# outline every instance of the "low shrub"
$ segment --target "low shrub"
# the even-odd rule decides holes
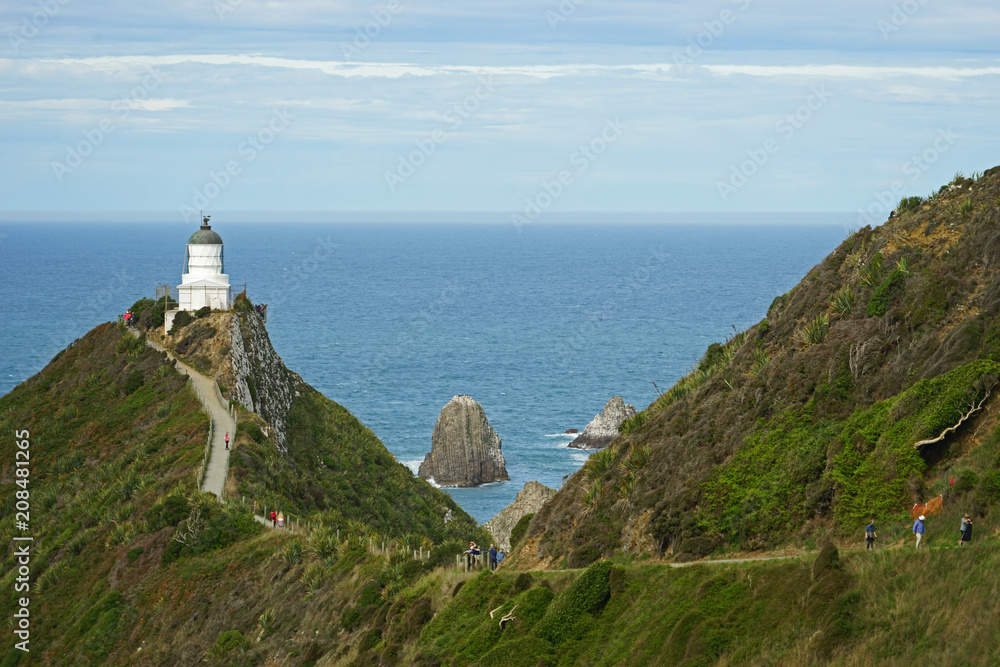
[[[359,644],[358,649],[358,653],[363,653],[376,647],[382,641],[382,630],[379,628],[373,628],[366,633]]]
[[[177,334],[195,319],[189,311],[182,310],[175,315],[169,334],[172,336]]]
[[[235,653],[243,653],[250,648],[250,643],[239,631],[233,630],[229,630],[220,634],[209,653],[209,657],[214,660],[221,660]]]
[[[905,291],[906,273],[897,267],[882,281],[873,290],[867,305],[867,316],[872,317],[883,317],[891,306],[900,298]]]
[[[122,392],[126,395],[131,395],[141,387],[144,385],[144,375],[141,370],[136,369],[131,372],[122,386]]]
[[[250,421],[242,421],[237,424],[237,434],[242,433],[246,434],[251,439],[258,444],[262,443],[265,437],[259,426],[255,423]]]
[[[601,561],[591,566],[557,599],[548,608],[544,616],[535,628],[535,634],[555,646],[583,637],[591,626],[594,614],[599,613],[610,598],[609,578],[612,567],[609,561]]]

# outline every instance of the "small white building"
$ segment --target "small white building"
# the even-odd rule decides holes
[[[178,299],[177,309],[165,312],[165,332],[169,332],[178,311],[196,311],[206,306],[216,310],[228,310],[232,302],[231,287],[224,266],[224,247],[222,239],[209,225],[209,216],[204,216],[201,228],[191,236],[187,244],[181,285],[177,287]]]

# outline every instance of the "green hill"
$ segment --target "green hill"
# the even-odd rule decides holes
[[[20,487],[15,472],[15,447],[4,447],[0,456],[5,544],[3,614],[10,619],[24,594],[30,599],[30,654],[11,648],[2,664],[129,664],[178,664],[208,653],[223,631],[251,631],[267,608],[280,615],[277,627],[306,627],[320,611],[303,605],[302,563],[319,553],[351,583],[355,565],[374,557],[367,553],[369,543],[400,553],[446,545],[448,559],[469,536],[480,537],[476,523],[445,495],[397,464],[374,435],[345,410],[305,386],[293,405],[288,454],[281,455],[247,416],[234,442],[234,460],[240,462],[241,487],[267,490],[267,496],[317,528],[299,537],[261,527],[239,501],[221,504],[214,496],[198,492],[198,474],[208,434],[208,419],[186,381],[166,358],[118,326],[106,323],[58,354],[44,370],[0,399],[0,421],[6,434],[28,431],[29,477]],[[16,593],[15,535],[31,535],[29,591]],[[14,525],[18,490],[31,508],[27,531]],[[324,567],[321,580],[340,581]],[[446,525],[443,514],[450,508],[455,519]]]
[[[975,178],[957,178],[928,200],[906,199],[886,225],[856,231],[787,294],[777,297],[762,322],[710,347],[696,368],[623,427],[623,435],[589,461],[529,522],[511,559],[495,574],[454,567],[466,539],[490,540],[448,496],[411,475],[356,418],[284,369],[248,303],[231,313],[206,313],[156,340],[203,372],[216,377],[238,416],[225,503],[196,489],[209,426],[199,402],[171,362],[119,327],[104,324],[70,346],[39,373],[0,399],[0,420],[6,433],[30,432],[0,451],[4,536],[32,536],[27,593],[18,591],[18,541],[6,540],[2,611],[16,631],[22,596],[30,597],[30,654],[7,646],[0,665],[516,665],[996,664],[1000,659],[996,572],[1000,561],[1000,425],[995,394],[1000,377],[1000,172],[1000,167]],[[919,551],[912,549],[911,506],[939,496],[944,500]],[[250,513],[264,505],[283,508],[298,519],[299,532],[265,529]],[[976,534],[970,547],[957,547],[959,518],[972,514]],[[879,529],[878,550],[862,550],[863,525],[874,516]],[[690,563],[700,558],[752,555],[786,556],[762,561]],[[28,440],[29,475],[18,474],[18,443]],[[30,503],[29,528],[18,526],[18,501]]]
[[[900,214],[876,229],[865,228],[853,233],[791,291],[774,299],[766,318],[748,330],[710,346],[696,368],[623,427],[623,437],[594,456],[533,519],[520,563],[524,566],[565,563],[575,568],[623,550],[689,560],[719,551],[768,549],[790,544],[814,548],[822,538],[856,535],[871,517],[903,525],[912,506],[942,494],[950,517],[971,510],[992,527],[1000,489],[995,409],[1000,350],[1000,167],[974,179],[959,176],[928,200],[913,198],[900,201]]]

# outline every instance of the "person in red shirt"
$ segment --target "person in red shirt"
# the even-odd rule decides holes
[[[270,513],[270,517],[272,521],[272,526],[274,529],[277,525],[277,514],[275,510]]]

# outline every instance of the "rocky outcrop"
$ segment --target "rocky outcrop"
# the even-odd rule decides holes
[[[232,317],[229,328],[231,375],[225,379],[231,383],[232,397],[247,409],[261,416],[270,426],[276,446],[282,451],[287,451],[287,418],[301,378],[288,370],[273,348],[261,318],[254,312],[239,312]]]
[[[432,436],[432,448],[419,467],[418,474],[425,479],[433,479],[442,486],[470,487],[486,483],[509,479],[501,449],[501,440],[489,423],[482,407],[469,395],[460,395],[452,398],[442,410],[435,424]]]
[[[521,518],[525,516],[536,512],[558,492],[554,489],[547,487],[536,481],[529,481],[517,495],[514,501],[489,520],[483,526],[494,536],[495,542],[508,552],[511,548],[510,541],[511,532]]]
[[[621,396],[614,396],[609,400],[600,414],[596,416],[586,427],[582,434],[569,443],[567,446],[582,449],[599,449],[607,446],[618,436],[621,423],[636,415],[636,410],[632,405],[626,404]]]

